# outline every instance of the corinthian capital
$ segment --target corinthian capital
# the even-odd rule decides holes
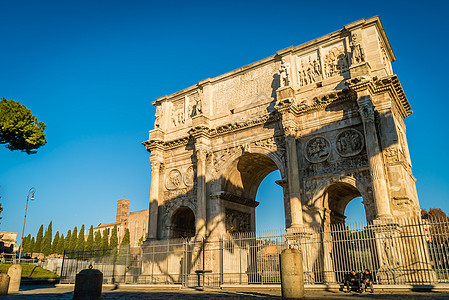
[[[369,96],[364,96],[357,100],[359,107],[359,112],[361,116],[363,122],[370,121],[374,121],[374,109],[373,105]]]
[[[201,161],[205,161],[206,160],[209,153],[206,149],[197,149],[196,152],[197,160]]]
[[[158,160],[150,160],[152,172],[158,172],[162,169],[163,165],[164,164],[160,161]]]

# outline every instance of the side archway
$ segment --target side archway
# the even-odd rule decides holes
[[[181,206],[176,209],[173,213],[171,217],[170,236],[172,238],[187,238],[195,236],[195,216],[193,211],[189,207],[185,206]]]

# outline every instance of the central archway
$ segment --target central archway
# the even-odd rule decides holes
[[[226,230],[229,233],[256,231],[255,213],[255,209],[260,203],[256,201],[256,197],[259,187],[264,179],[271,173],[279,170],[282,177],[284,168],[281,162],[274,153],[264,153],[255,149],[251,149],[251,152],[244,152],[232,158],[227,165],[222,177],[221,186],[223,193],[222,198],[224,200],[224,210]],[[282,192],[278,203],[284,203]]]

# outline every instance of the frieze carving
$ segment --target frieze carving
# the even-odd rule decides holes
[[[276,151],[284,152],[285,150],[285,139],[281,137],[274,137],[270,138],[257,141],[254,142],[254,145],[268,149],[273,152]]]
[[[359,40],[357,34],[353,33],[350,47],[352,52],[351,61],[351,62],[353,65],[361,63],[365,61],[364,52]]]
[[[329,162],[326,161],[324,162],[312,164],[308,166],[303,169],[303,176],[308,177],[319,176],[327,174],[337,173],[348,170],[353,170],[365,168],[368,168],[369,164],[368,159],[366,155],[360,155],[355,157],[342,159],[337,161]]]
[[[164,200],[182,199],[187,198],[193,198],[192,203],[196,203],[196,187],[186,187],[174,190],[164,191]]]
[[[354,156],[360,153],[364,146],[364,142],[363,135],[358,131],[354,129],[349,129],[342,132],[337,136],[336,141],[336,149],[338,154],[344,157]]]
[[[241,212],[236,210],[226,209],[225,212],[225,218],[226,230],[228,233],[249,232],[251,231],[251,227],[250,225],[251,219],[251,215],[248,213]]]
[[[278,137],[273,137],[256,141],[239,146],[235,146],[221,150],[213,152],[212,156],[213,172],[216,173],[220,172],[221,168],[229,158],[233,155],[238,152],[250,152],[253,146],[257,147],[261,147],[267,149],[272,152],[278,151],[280,153],[280,157],[284,157],[286,149],[285,140],[283,137],[277,136]]]
[[[309,56],[308,59],[302,59],[300,60],[300,64],[298,72],[299,79],[299,83],[301,87],[313,83],[317,81],[322,77],[320,77],[322,74],[320,60],[314,56],[313,61],[311,56]]]
[[[187,186],[193,186],[194,184],[195,173],[194,166],[189,166],[186,171],[183,178],[184,180],[184,184]]]
[[[173,190],[178,189],[181,185],[182,176],[180,171],[176,169],[171,169],[166,176],[165,187],[169,190]]]
[[[331,150],[330,144],[328,140],[324,137],[318,136],[319,137],[315,137],[308,141],[305,148],[305,156],[307,160],[313,163],[316,163],[324,161],[329,157]]]

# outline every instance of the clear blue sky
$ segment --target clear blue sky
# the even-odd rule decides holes
[[[140,143],[145,140],[154,123],[154,108],[150,103],[158,97],[176,92],[206,78],[216,76],[272,55],[277,51],[292,45],[298,45],[336,30],[351,22],[376,15],[380,16],[397,58],[392,67],[398,75],[414,112],[406,121],[408,139],[421,207],[440,207],[449,213],[448,139],[447,111],[448,29],[446,20],[449,7],[446,1],[343,1],[208,1],[202,2],[184,1],[0,1],[0,97],[19,101],[48,126],[46,130],[48,144],[32,155],[0,148],[0,200],[4,208],[0,230],[21,232],[27,192],[33,185],[37,189],[36,200],[29,205],[26,233],[36,234],[39,226],[53,220],[53,232],[59,231],[65,234],[70,227],[115,221],[116,200],[124,197],[131,200],[131,211],[148,208],[150,176],[149,155]],[[261,203],[257,209],[258,229],[284,228],[281,190],[274,183],[276,172],[265,180],[258,193],[258,199]],[[360,215],[360,203],[354,201],[347,213],[350,219]]]

